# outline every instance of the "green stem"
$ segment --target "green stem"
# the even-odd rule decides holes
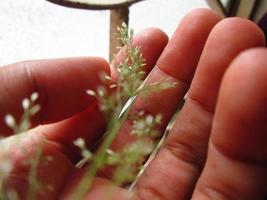
[[[26,200],[35,200],[38,192],[40,188],[39,189],[39,184],[40,184],[37,176],[37,172],[38,166],[40,163],[42,154],[42,150],[41,147],[37,147],[37,149],[35,153],[35,157],[30,159],[30,173],[28,178],[29,186]]]
[[[100,169],[105,163],[105,157],[106,151],[111,145],[113,141],[117,135],[122,125],[125,121],[127,118],[130,109],[128,108],[122,116],[113,122],[114,125],[111,131],[108,133],[106,138],[103,143],[100,147],[97,153],[93,162],[87,171],[86,171],[84,176],[79,184],[77,189],[74,192],[69,199],[81,200],[85,197],[86,193],[91,186],[94,178],[99,168]]]

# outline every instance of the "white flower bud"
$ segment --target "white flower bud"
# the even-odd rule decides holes
[[[39,95],[37,92],[33,92],[35,93],[32,93],[31,97],[31,101],[34,102],[38,99]]]
[[[117,84],[112,84],[108,87],[111,89],[118,87],[117,86]]]
[[[111,77],[107,75],[104,76],[105,80],[111,80]]]
[[[5,116],[5,121],[6,125],[12,128],[14,128],[16,126],[16,122],[14,117],[10,114],[9,114]]]
[[[97,90],[97,92],[100,97],[104,97],[105,93],[105,91],[103,87],[99,87]]]
[[[91,160],[93,158],[93,154],[89,151],[87,150],[83,150],[81,154],[82,154],[83,158],[88,159],[86,160]]]
[[[91,96],[95,96],[96,95],[95,91],[91,90],[87,90],[86,93]]]
[[[146,115],[146,124],[148,125],[152,125],[153,121],[154,121],[154,117],[152,115],[148,115],[147,117]]]
[[[112,150],[110,149],[107,149],[106,152],[108,155],[112,155],[116,153]]]
[[[85,147],[85,142],[83,138],[77,138],[73,143],[75,144],[73,145],[77,145],[76,146],[81,148]]]
[[[122,26],[123,28],[127,28],[128,27],[126,23],[124,22],[123,21]]]
[[[24,110],[28,110],[30,106],[30,100],[28,98],[24,98],[26,99],[23,99],[22,104],[22,106]]]

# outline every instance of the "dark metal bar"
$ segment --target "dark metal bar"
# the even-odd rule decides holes
[[[144,0],[129,0],[121,3],[107,4],[94,4],[82,3],[77,0],[78,1],[62,0],[45,0],[52,3],[67,7],[82,9],[102,10],[107,9],[118,9],[124,7],[128,7],[132,4]]]

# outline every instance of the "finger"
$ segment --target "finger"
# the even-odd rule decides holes
[[[95,89],[101,82],[99,74],[104,72],[109,74],[109,66],[103,59],[90,57],[92,58],[74,58],[25,62],[3,67],[0,68],[0,81],[1,79],[0,91],[1,95],[0,100],[0,131],[2,135],[11,134],[8,128],[4,123],[4,116],[8,113],[14,114],[18,121],[23,112],[21,105],[22,99],[30,96],[34,92],[38,92],[40,96],[38,103],[41,105],[41,110],[36,117],[35,125],[39,124],[55,122],[71,116],[83,110],[91,104],[95,99],[84,92],[88,89]]]
[[[30,131],[27,133],[18,135],[1,140],[1,151],[0,155],[1,169],[1,196],[14,192],[18,195],[19,199],[30,199],[31,197],[35,199],[57,199],[57,196],[64,184],[64,180],[68,177],[73,168],[73,167],[69,159],[62,153],[61,146],[58,144],[48,141],[40,134],[33,133]],[[8,168],[9,163],[11,166],[9,173]],[[42,186],[37,188],[36,186]],[[10,199],[6,197],[5,199]]]
[[[63,145],[66,152],[74,162],[81,157],[78,156],[79,152],[77,148],[73,146],[73,141],[79,137],[84,138],[87,143],[88,147],[92,146],[103,133],[105,129],[106,123],[102,114],[98,109],[97,105],[93,103],[89,108],[78,114],[70,118],[60,122],[40,127],[40,131],[43,132],[47,139],[57,142]],[[138,34],[134,37],[133,44],[135,46],[140,46],[140,50],[143,56],[146,61],[146,65],[145,67],[147,71],[151,70],[155,64],[159,56],[163,50],[168,40],[166,34],[158,29],[151,28],[143,31]],[[122,62],[123,57],[122,57],[124,49],[122,49],[116,58],[116,62]],[[112,73],[111,77],[114,81],[116,78],[116,74]]]
[[[82,112],[75,115],[70,118],[63,120],[59,122],[38,127],[37,131],[42,133],[49,141],[51,141],[61,144],[63,152],[67,155],[72,162],[75,163],[81,159],[80,149],[74,145],[74,141],[78,138],[83,138],[86,143],[86,146],[92,150],[99,139],[105,131],[106,127],[106,123],[103,115],[99,110],[97,103],[95,103]]]
[[[84,198],[86,200],[95,200],[99,199],[104,200],[140,200],[132,193],[131,193],[124,189],[118,187],[113,184],[109,181],[105,179],[99,178],[95,178],[90,189],[88,189],[87,193]],[[77,187],[84,176],[84,172],[79,169],[73,173],[73,174],[68,181],[68,185],[67,183],[59,197],[60,200],[69,200],[73,199],[73,194],[77,188]]]
[[[266,80],[267,74],[266,62],[267,64],[267,49],[260,49],[250,50],[243,53],[234,60],[226,74],[223,81],[216,110],[209,147],[208,158],[203,172],[200,178],[192,199],[222,199],[220,200],[239,199],[247,200],[254,199],[263,199],[266,193],[267,173],[266,162],[267,164],[267,114],[267,104],[266,106],[267,94],[266,90],[267,86]]]
[[[241,51],[247,48],[264,44],[264,38],[261,31],[253,23],[246,20],[235,18],[230,18],[222,21],[216,25],[210,34],[202,54],[184,106],[177,119],[164,145],[155,159],[148,168],[146,173],[141,179],[137,187],[140,196],[144,198],[163,197],[167,200],[178,199],[186,199],[190,198],[196,182],[201,172],[205,161],[208,141],[210,133],[212,119],[221,79],[225,70],[234,57]],[[163,179],[166,183],[165,187],[156,187]],[[236,35],[239,36],[237,40]]]

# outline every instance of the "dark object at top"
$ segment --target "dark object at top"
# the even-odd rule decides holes
[[[60,5],[68,7],[84,9],[92,9],[96,10],[96,9],[100,10],[107,9],[115,9],[123,7],[127,7],[136,2],[142,1],[144,0],[47,0],[47,1]]]

